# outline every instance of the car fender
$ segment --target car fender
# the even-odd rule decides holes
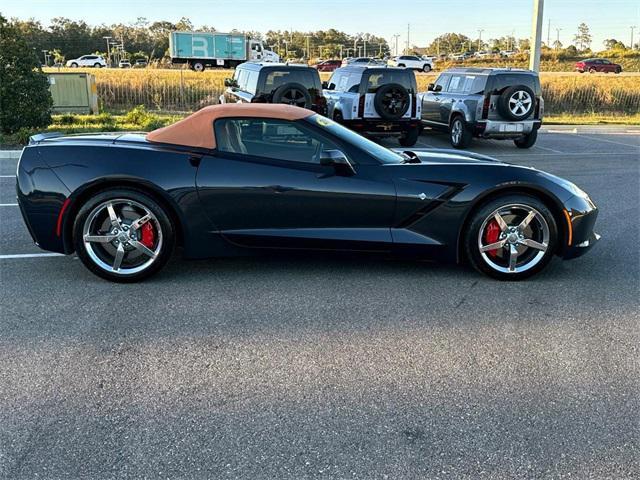
[[[454,116],[458,115],[462,115],[467,123],[471,123],[473,121],[473,117],[469,107],[463,102],[459,101],[453,103],[449,117],[449,123],[450,125]]]

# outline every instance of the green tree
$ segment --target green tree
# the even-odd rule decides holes
[[[591,42],[592,38],[589,27],[583,22],[578,27],[578,33],[574,36],[573,41],[578,45],[578,50],[582,51],[590,47]]]
[[[606,49],[609,50],[624,50],[626,49],[626,45],[622,42],[615,39],[607,39],[603,42],[604,44]]]
[[[431,55],[442,54],[457,53],[469,49],[469,46],[472,42],[470,38],[465,35],[456,33],[446,33],[436,38],[429,46],[427,50]]]
[[[43,128],[51,124],[51,114],[52,101],[48,86],[47,76],[42,72],[38,58],[35,52],[20,35],[20,29],[13,25],[0,15],[0,130],[5,133],[14,133],[23,128]]]

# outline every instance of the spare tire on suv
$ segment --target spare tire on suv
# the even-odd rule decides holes
[[[302,84],[292,82],[281,85],[273,92],[272,103],[282,103],[297,106],[303,108],[310,108],[312,104],[311,96],[307,88],[305,88]]]
[[[527,85],[515,85],[505,89],[498,99],[497,106],[499,113],[505,118],[516,121],[521,121],[526,119],[534,112],[535,100],[535,94]]]
[[[405,87],[396,83],[390,83],[380,86],[377,90],[374,97],[374,105],[375,109],[381,118],[388,120],[399,120],[407,111],[410,104],[410,95]]]

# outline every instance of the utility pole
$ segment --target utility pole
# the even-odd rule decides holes
[[[398,38],[401,36],[398,34],[393,35],[393,36],[395,40],[395,55],[398,56],[399,56],[398,45]]]
[[[529,69],[536,72],[539,72],[540,66],[541,42],[543,14],[544,0],[534,0],[533,14],[532,19],[532,32],[530,44],[530,50]]]
[[[353,49],[354,53],[354,56],[357,55],[358,50],[357,43],[358,39],[359,39],[357,35],[354,38],[354,45]]]
[[[637,26],[632,26],[630,27],[631,33],[630,46],[630,50],[633,50],[634,48],[633,39],[634,41],[634,30],[636,27]]]
[[[550,37],[551,23],[551,19],[549,19],[548,22],[547,40],[547,45],[546,43],[547,48],[550,48]]]
[[[343,59],[344,58],[343,53],[343,46],[341,43],[340,48],[340,59]]]
[[[365,37],[363,37],[364,47],[364,52],[363,56],[366,57],[367,57],[367,38]]]
[[[559,28],[556,28],[557,37],[556,42],[555,50],[557,51],[560,43],[559,39],[560,31],[563,29]]]
[[[483,33],[484,29],[478,29],[478,35],[479,33],[478,42],[478,51],[482,50],[481,49],[481,45],[482,41],[481,42],[482,36],[482,31]]]
[[[306,41],[306,59],[309,60],[310,56],[310,49],[309,45],[310,35],[305,35]]]
[[[407,27],[407,39],[406,54],[409,55],[410,53],[410,25],[408,22]]]
[[[113,38],[110,36],[105,36],[102,38],[106,40],[107,48],[107,57],[108,63],[110,67],[113,66],[111,62],[110,47],[110,40]]]

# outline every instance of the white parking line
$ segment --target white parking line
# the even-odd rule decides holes
[[[577,134],[578,137],[586,138],[591,140],[610,143],[622,146],[633,147],[638,147],[638,145],[634,145],[626,143],[609,140],[600,138],[593,138],[587,134]]]
[[[49,257],[53,257],[66,256],[59,253],[35,253],[33,254],[12,254],[0,255],[0,260],[5,259],[18,259],[26,258]]]
[[[16,178],[16,175],[0,175],[0,178]]]
[[[0,207],[19,206],[18,205],[17,203],[10,203],[6,204],[0,204]]]

